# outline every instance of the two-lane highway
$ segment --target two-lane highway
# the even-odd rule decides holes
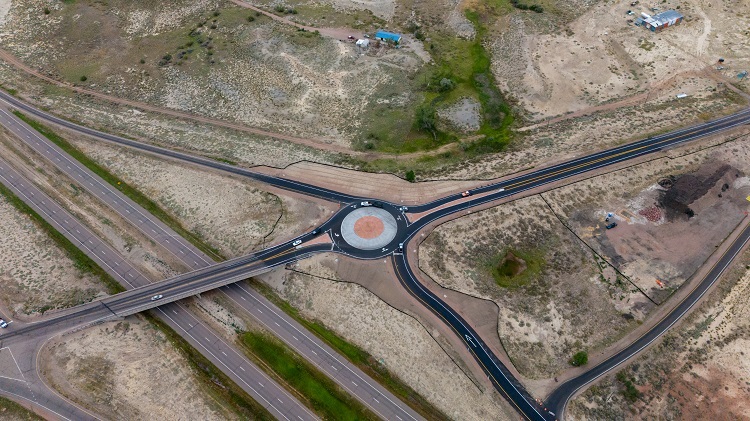
[[[100,321],[111,320],[133,313],[134,301],[147,304],[139,308],[155,307],[160,303],[151,299],[158,294],[148,290],[153,284],[115,250],[95,235],[72,215],[7,163],[0,158],[0,181],[43,218],[96,262],[117,281],[131,290],[133,296],[128,300],[119,294],[100,301],[89,303],[64,312],[58,317],[28,324],[14,323],[13,328],[0,338],[0,348],[14,349],[26,342],[50,337],[65,331]],[[232,345],[226,343],[215,333],[204,325],[179,303],[170,303],[156,309],[156,315],[164,321],[251,396],[279,419],[294,420],[311,420],[318,419],[306,407],[252,363]],[[69,419],[89,419],[91,415],[49,392],[42,396],[37,389],[37,393],[23,398],[32,401],[44,399],[46,408]],[[34,359],[26,358],[20,359],[21,371],[39,377]],[[175,301],[176,297],[188,296],[195,293],[182,294],[178,291],[173,291],[171,299],[164,302]],[[30,380],[30,385],[42,386],[42,382]],[[264,265],[255,263],[259,270],[266,270]],[[27,389],[20,389],[16,394],[23,393]]]
[[[563,414],[568,401],[576,392],[635,356],[664,334],[676,323],[684,317],[709,290],[721,276],[750,241],[750,224],[748,224],[738,237],[722,255],[702,281],[668,314],[661,319],[655,326],[625,348],[601,363],[582,374],[565,382],[556,389],[547,397],[545,406],[552,408],[556,413]]]
[[[263,324],[279,338],[315,365],[374,412],[385,419],[417,420],[421,417],[413,410],[344,358],[319,340],[302,326],[255,291],[251,291],[241,287],[220,289],[229,299],[235,302],[251,316]],[[54,164],[56,168],[80,185],[84,189],[116,212],[145,236],[161,246],[189,268],[194,270],[208,267],[217,263],[129,198],[87,168],[13,114],[0,107],[0,123],[13,133],[31,149]],[[298,239],[306,239],[313,236],[306,234]],[[265,314],[259,307],[266,309]],[[175,294],[170,293],[172,300]]]
[[[406,243],[421,229],[433,221],[493,201],[600,168],[652,153],[726,130],[746,124],[750,121],[750,109],[733,115],[695,126],[593,154],[564,163],[541,169],[504,181],[487,185],[473,190],[478,196],[464,200],[458,193],[424,205],[410,207],[408,213],[423,213],[422,217],[410,225],[399,226],[399,231],[394,241]],[[521,385],[509,375],[507,370],[476,333],[453,309],[423,286],[412,272],[405,254],[393,253],[394,264],[403,286],[453,328],[488,374],[500,393],[511,401],[525,418],[532,419],[555,419],[555,414],[543,412]],[[171,151],[101,133],[69,123],[40,111],[30,111],[39,117],[98,138],[181,160],[250,177],[283,188],[348,204],[355,204],[362,199],[277,177],[262,176],[251,171],[184,154]],[[257,257],[272,266],[331,249],[317,245],[295,249],[290,242],[273,247],[273,251],[259,253]],[[199,275],[191,280],[185,279],[185,294],[192,290],[205,290],[226,283],[226,277],[237,271],[232,268],[223,268],[206,279],[201,279]],[[345,206],[320,228],[336,230],[342,219],[353,209],[349,206]],[[366,259],[382,257],[391,253],[368,250],[358,251],[350,247],[344,251],[351,256]],[[123,301],[120,311],[139,310],[143,305],[137,297]],[[389,212],[398,212],[397,207],[389,203],[384,203]],[[164,282],[172,288],[180,288],[170,279]],[[7,102],[20,103],[12,96]],[[333,248],[334,252],[343,252],[341,248]],[[28,111],[34,108],[21,104]]]

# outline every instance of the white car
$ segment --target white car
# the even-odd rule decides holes
[[[297,246],[301,244],[302,244],[302,240],[300,239],[296,240],[292,243],[293,246]]]
[[[6,322],[2,319],[0,319],[0,328],[6,328],[8,327],[8,323]]]
[[[368,201],[364,201],[360,203],[360,206],[365,207],[373,206],[374,205],[370,202]]]
[[[163,298],[163,295],[159,294],[160,295],[156,295],[152,297],[151,296],[151,301],[155,301],[160,299]]]

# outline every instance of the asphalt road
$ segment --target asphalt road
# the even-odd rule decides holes
[[[733,115],[698,125],[586,156],[497,183],[492,183],[471,191],[477,194],[490,192],[484,196],[462,200],[459,193],[423,205],[410,207],[408,212],[430,212],[412,224],[404,223],[405,228],[399,225],[399,233],[393,243],[409,241],[419,230],[432,221],[473,207],[609,165],[655,152],[748,123],[750,119],[750,110],[745,110]],[[530,419],[555,419],[554,414],[543,412],[516,380],[509,376],[507,370],[484,344],[474,330],[445,303],[420,284],[410,269],[406,256],[389,247],[387,251],[360,251],[352,248],[342,249],[340,238],[332,251],[346,253],[359,258],[371,259],[393,254],[395,267],[402,283],[412,295],[421,301],[453,328],[488,374],[500,393],[511,401],[524,417]],[[279,187],[349,204],[321,227],[335,237],[337,225],[362,198],[356,198],[305,184],[274,177],[260,176],[249,170],[241,169],[201,158],[201,162],[191,158],[185,160],[257,179]],[[316,252],[330,250],[319,245],[296,249],[287,243],[270,248],[258,255],[266,264],[275,265],[295,260]],[[112,135],[107,135],[66,122],[42,112],[32,112],[26,104],[21,107],[40,117],[99,138],[155,153],[160,153],[159,149],[132,141],[112,139]],[[208,279],[194,280],[194,288],[210,288],[223,282],[223,272],[212,281]],[[138,297],[128,297],[121,311],[133,311],[148,306],[138,303]],[[397,205],[386,203],[386,208],[393,214],[400,214]],[[163,155],[174,158],[184,159],[169,151]],[[299,238],[310,239],[311,234]],[[0,91],[0,97],[8,96]],[[11,102],[19,103],[14,98]]]
[[[417,413],[324,343],[256,291],[241,286],[220,288],[220,291],[264,325],[279,338],[328,375],[343,388],[384,419],[416,420],[421,418]],[[53,163],[57,169],[64,173],[92,195],[111,208],[148,238],[160,245],[177,259],[193,270],[207,267],[217,263],[148,212],[25,123],[13,114],[0,107],[0,123],[41,156]]]
[[[567,381],[561,385],[548,396],[545,402],[545,406],[552,409],[555,413],[563,414],[568,401],[577,391],[604,375],[636,355],[665,333],[687,313],[705,294],[721,276],[750,240],[750,225],[748,225],[731,245],[702,281],[696,286],[694,290],[677,305],[674,310],[657,323],[654,327],[621,351],[579,376]]]
[[[252,363],[232,345],[225,342],[179,303],[170,303],[155,309],[155,315],[165,322],[277,418],[289,420],[311,420],[318,419],[307,408]],[[6,162],[0,159],[0,181],[80,249],[94,260],[116,280],[130,289],[151,285],[150,280],[144,276],[115,250],[101,240],[69,213]],[[130,312],[117,312],[121,307],[115,303],[100,301],[81,306],[75,311],[59,316],[60,323],[48,323],[44,321],[27,324],[13,323],[8,327],[10,335],[3,335],[0,339],[0,348],[23,350],[19,355],[19,370],[31,376],[37,375],[35,359],[22,358],[30,352],[25,342],[35,342],[75,328],[99,321],[117,319]],[[16,386],[6,391],[17,394],[23,393],[28,389],[31,396],[24,396],[39,405],[40,400],[49,411],[69,419],[90,419],[91,415],[62,399],[51,391],[44,391],[39,388],[33,393],[32,385],[40,383],[31,379],[26,388]]]

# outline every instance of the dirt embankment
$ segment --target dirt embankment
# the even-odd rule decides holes
[[[740,260],[739,268],[726,275],[706,303],[674,330],[666,335],[660,342],[619,372],[606,377],[569,404],[567,416],[583,420],[616,419],[746,419],[750,416],[750,390],[747,373],[750,369],[750,361],[747,354],[750,343],[750,312],[746,303],[750,287],[749,256],[746,252]]]
[[[131,317],[124,321],[107,323],[54,340],[45,347],[42,354],[42,373],[58,392],[86,408],[115,419],[148,419],[181,420],[189,413],[189,418],[210,420],[233,419],[238,418],[212,398],[196,379],[184,357],[172,347],[163,334],[139,317]]]

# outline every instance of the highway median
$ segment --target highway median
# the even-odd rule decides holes
[[[79,162],[136,203],[141,206],[192,244],[216,261],[222,261],[226,258],[215,248],[207,244],[193,233],[183,227],[179,221],[138,190],[120,179],[98,164],[62,137],[46,126],[18,111],[12,111],[15,115],[67,153]]]

